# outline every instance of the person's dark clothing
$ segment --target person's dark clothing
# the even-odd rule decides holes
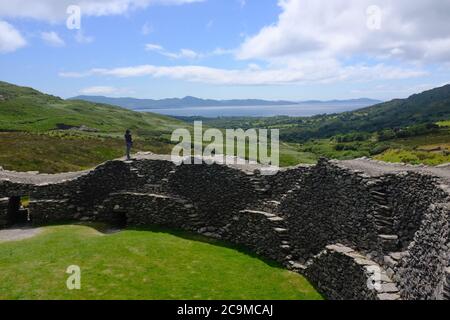
[[[131,149],[133,145],[132,135],[130,133],[126,133],[124,137],[125,137],[126,147],[126,152],[127,160],[130,160],[131,158],[130,152],[131,154]]]
[[[131,144],[133,143],[132,136],[130,133],[126,133],[128,134],[125,134],[125,140],[127,144]]]

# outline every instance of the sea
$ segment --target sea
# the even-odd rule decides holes
[[[355,104],[353,103],[349,105],[325,103],[327,104],[313,103],[315,104],[279,105],[273,106],[269,105],[259,106],[217,106],[209,107],[205,106],[197,107],[184,107],[138,110],[145,112],[151,112],[169,116],[188,117],[196,117],[194,116],[211,118],[222,117],[262,117],[285,116],[299,117],[304,116],[311,116],[325,114],[332,114],[355,110],[369,106],[362,104]]]

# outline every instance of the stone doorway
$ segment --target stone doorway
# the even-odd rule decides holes
[[[28,206],[29,197],[14,196],[9,198],[7,213],[7,224],[11,226],[12,225],[20,225],[29,223],[30,221]]]
[[[120,229],[125,229],[127,226],[128,220],[127,213],[125,212],[114,212],[113,216],[112,217],[112,227]]]

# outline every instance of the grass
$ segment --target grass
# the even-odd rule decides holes
[[[172,130],[182,127],[189,127],[186,123],[169,117],[150,113],[137,112],[113,106],[73,100],[65,100],[38,92],[30,88],[20,87],[5,83],[0,81],[0,93],[7,99],[0,102],[0,129],[11,131],[44,132],[56,129],[59,124],[78,127],[83,125],[89,128],[94,129],[101,133],[114,133],[123,135],[125,129],[132,129],[134,133],[141,136],[169,138]]]
[[[291,299],[321,299],[321,297],[303,277],[283,269],[274,264],[217,242],[208,242],[203,238],[180,232],[170,233],[163,230],[128,230],[110,235],[103,235],[91,227],[76,225],[46,227],[43,233],[33,238],[21,241],[0,243],[0,299],[144,299],[186,299],[190,300],[205,299],[263,299]],[[65,272],[69,265],[78,265],[81,269],[81,290],[69,291],[66,287],[66,281],[68,276]]]
[[[391,149],[375,157],[375,159],[387,162],[398,163],[405,163],[417,165],[422,164],[433,166],[442,164],[446,163],[450,163],[450,153],[440,152],[431,152],[425,151],[407,150]]]
[[[309,152],[302,151],[302,150],[298,145],[280,142],[280,166],[294,166],[300,164],[315,164],[319,158],[316,154]]]
[[[124,156],[125,152],[123,140],[119,138],[107,137],[99,137],[79,134],[59,133],[41,134],[14,132],[0,132],[0,164],[5,169],[19,171],[39,171],[45,173],[53,173],[82,170],[94,167],[103,162]],[[140,139],[135,142],[134,151],[150,151],[156,153],[168,153],[171,149],[171,145],[163,142],[151,141]]]
[[[39,171],[45,173],[53,173],[82,170],[92,168],[105,161],[121,157],[124,155],[123,137],[108,135],[79,133],[66,131],[53,131],[48,133],[0,132],[0,166],[7,170],[26,171]],[[440,132],[430,135],[387,141],[381,143],[369,141],[342,143],[348,150],[336,150],[337,143],[330,139],[319,139],[300,144],[280,142],[280,166],[294,166],[301,163],[308,164],[315,164],[320,156],[336,159],[351,159],[366,156],[373,156],[379,160],[390,162],[403,162],[413,164],[423,163],[429,165],[437,165],[449,162],[450,142],[450,130],[443,128]],[[170,154],[173,145],[163,140],[137,137],[133,152],[148,151],[160,154]],[[373,154],[373,150],[383,146],[380,153]]]
[[[437,123],[440,127],[450,127],[450,120],[446,120],[448,121],[441,121]]]
[[[24,171],[39,171],[45,173],[53,173],[82,170],[94,167],[102,162],[120,157],[124,154],[123,132],[127,128],[132,130],[136,142],[134,151],[149,151],[162,154],[169,154],[173,146],[169,139],[174,129],[185,128],[192,130],[192,126],[185,122],[157,114],[135,112],[117,107],[80,101],[68,101],[36,91],[30,88],[16,86],[0,81],[0,94],[4,98],[0,102],[0,165],[9,170]],[[341,160],[375,156],[379,160],[411,163],[440,164],[448,162],[448,156],[450,140],[450,120],[438,122],[440,128],[438,132],[415,137],[378,142],[371,138],[365,141],[338,143],[333,139],[313,139],[303,143],[288,143],[282,141],[280,147],[280,166],[292,166],[302,163],[311,164],[316,163],[319,157],[324,157]],[[296,118],[276,117],[274,118],[239,118],[210,120],[205,122],[205,130],[208,126],[245,127],[263,127],[289,129],[298,125]],[[92,133],[77,130],[57,130],[61,125],[94,129]],[[320,126],[322,117],[303,118],[312,126]]]

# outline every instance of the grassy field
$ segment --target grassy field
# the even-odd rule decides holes
[[[438,165],[450,162],[450,128],[443,127],[437,132],[415,137],[411,137],[400,139],[395,139],[384,141],[374,141],[370,140],[338,143],[333,139],[316,139],[300,144],[288,143],[284,143],[285,147],[281,147],[281,158],[288,156],[290,158],[284,159],[284,163],[289,162],[314,163],[321,156],[333,159],[345,160],[363,157],[370,157],[383,161],[396,163],[399,162],[414,164]]]
[[[94,134],[54,131],[39,134],[22,132],[0,132],[0,166],[7,170],[26,171],[39,171],[45,173],[53,173],[82,170],[94,167],[102,162],[124,156],[124,144],[121,137]],[[280,142],[280,166],[293,166],[301,163],[308,164],[316,163],[320,156],[335,159],[351,159],[365,156],[388,162],[403,162],[413,164],[437,165],[450,162],[450,131],[447,127],[439,133],[423,136],[387,141],[381,143],[369,141],[338,143],[330,139],[318,139],[300,144]],[[173,145],[164,140],[139,137],[136,141],[133,152],[148,151],[160,154],[170,154]],[[337,145],[344,146],[343,150],[337,150]]]
[[[0,81],[0,94],[7,99],[0,102],[0,130],[7,131],[45,132],[57,129],[62,125],[77,127],[84,126],[99,133],[116,134],[123,135],[125,129],[131,129],[136,135],[146,137],[157,137],[169,139],[172,130],[182,127],[189,127],[184,122],[168,117],[151,113],[141,113],[113,106],[73,100],[65,100],[38,92],[33,89],[11,85]]]
[[[94,167],[105,161],[121,157],[125,155],[124,144],[121,138],[95,136],[84,134],[61,132],[52,132],[43,134],[39,134],[22,132],[0,132],[0,166],[7,170],[24,171],[39,171],[43,173],[54,173],[72,171],[78,171]],[[143,139],[139,139],[135,141],[134,151],[150,151],[156,153],[169,153],[172,147],[167,143],[155,140]]]
[[[174,129],[185,128],[192,130],[192,124],[168,117],[149,113],[140,113],[117,107],[80,101],[66,100],[44,94],[32,89],[9,84],[0,81],[0,94],[4,97],[0,101],[0,165],[9,170],[26,171],[39,171],[45,173],[53,173],[82,170],[93,167],[105,161],[114,159],[124,155],[123,133],[126,128],[131,129],[136,142],[134,151],[150,151],[154,153],[169,154],[173,147],[170,137]],[[336,137],[303,139],[293,141],[283,140],[280,146],[280,166],[292,166],[302,163],[313,164],[321,157],[336,159],[352,159],[362,157],[374,157],[382,161],[435,165],[450,162],[450,121],[440,121],[437,132],[402,139],[378,140],[373,132],[361,141],[337,142]],[[229,128],[240,127],[244,128],[255,127],[280,128],[282,133],[298,126],[320,127],[323,116],[302,119],[281,117],[269,118],[240,118],[208,120],[204,124],[204,129],[210,127]]]
[[[322,298],[303,277],[241,251],[200,237],[180,232],[176,233],[168,233],[163,230],[128,230],[115,234],[105,235],[89,226],[48,226],[43,233],[33,238],[21,241],[0,243],[0,299],[187,299],[191,300],[204,299],[301,299],[313,300]],[[78,265],[81,269],[81,290],[70,291],[66,287],[66,281],[68,276],[65,272],[69,265]]]

